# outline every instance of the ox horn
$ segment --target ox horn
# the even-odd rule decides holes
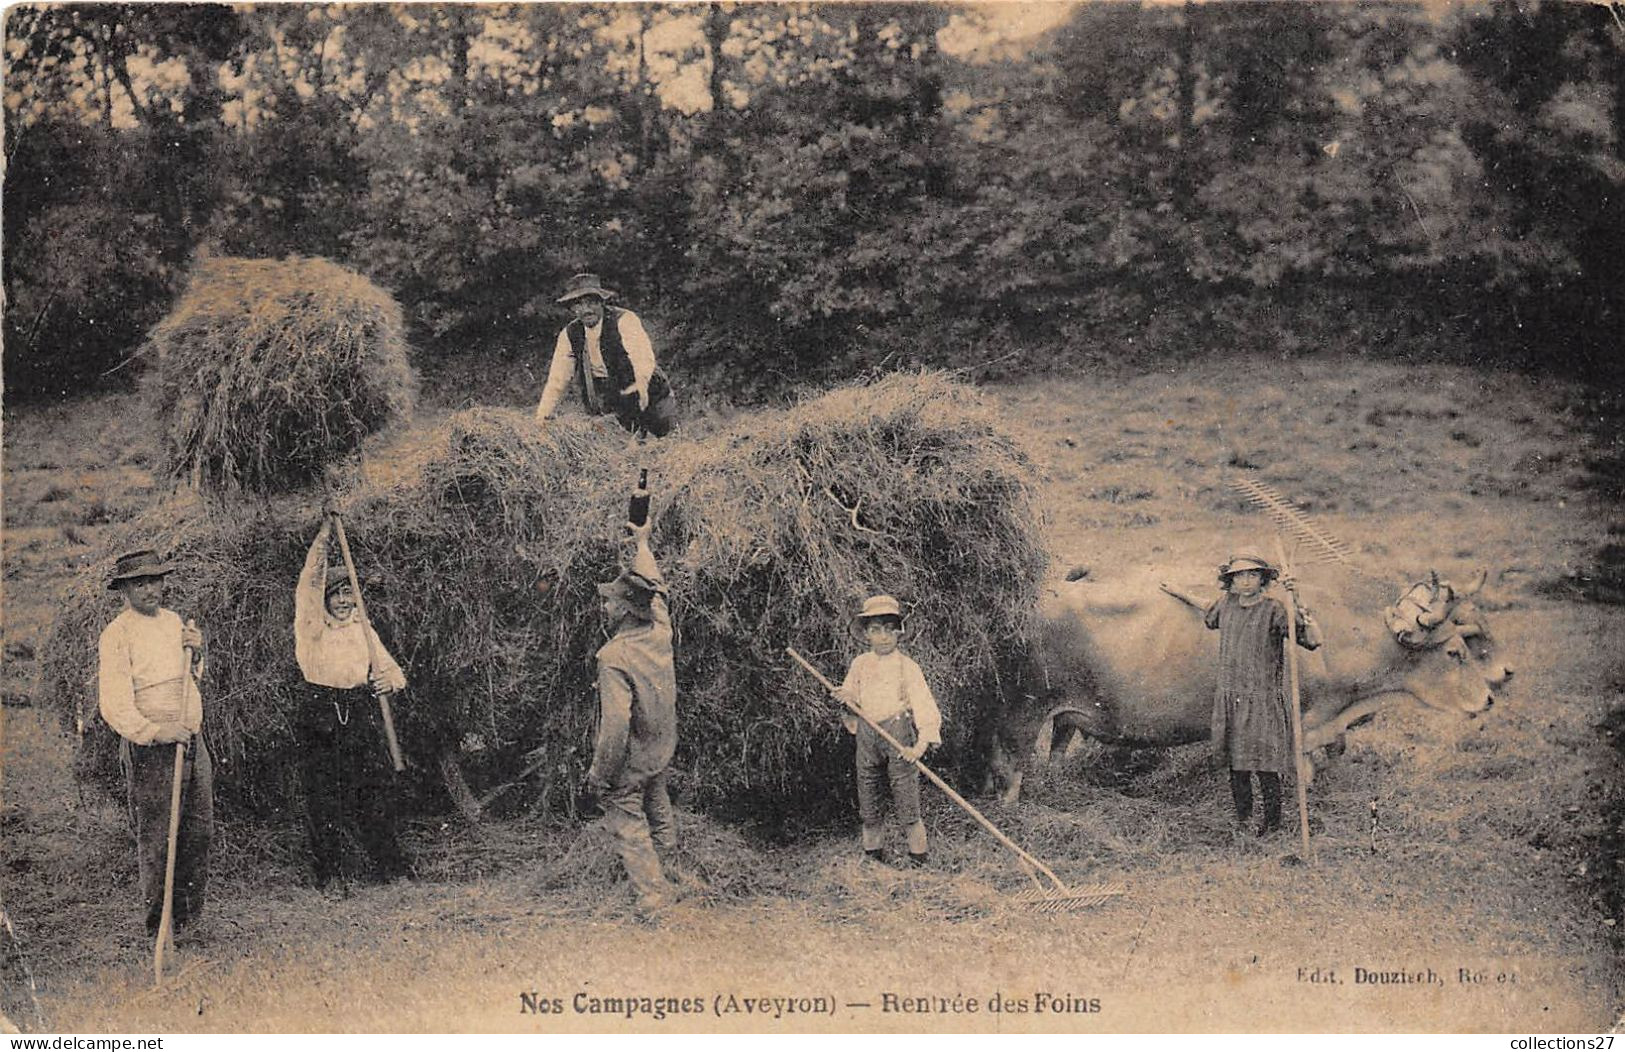
[[[1430,570],[1430,587],[1431,589],[1430,602],[1436,602],[1439,598],[1441,582],[1437,570]]]
[[[1488,568],[1481,568],[1473,578],[1469,585],[1458,592],[1458,597],[1465,598],[1473,596],[1479,593],[1486,583],[1488,578]]]

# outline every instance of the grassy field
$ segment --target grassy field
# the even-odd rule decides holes
[[[599,834],[528,815],[470,830],[452,819],[418,821],[410,834],[423,879],[326,897],[305,885],[299,832],[223,825],[209,917],[199,942],[181,948],[181,974],[155,992],[134,902],[134,862],[120,804],[73,783],[73,739],[32,707],[31,657],[63,575],[97,546],[100,528],[137,510],[156,493],[141,404],[124,395],[8,415],[5,422],[4,837],[4,1013],[23,1029],[153,1031],[725,1029],[844,1030],[1600,1030],[1619,1019],[1621,895],[1622,614],[1615,591],[1621,519],[1615,441],[1587,392],[1530,376],[1368,362],[1242,360],[991,388],[1041,462],[1055,568],[1212,566],[1267,526],[1222,487],[1226,469],[1248,467],[1298,499],[1376,571],[1396,579],[1490,568],[1492,630],[1518,677],[1491,713],[1475,722],[1397,708],[1360,727],[1311,789],[1319,861],[1310,868],[1284,866],[1285,841],[1232,843],[1226,795],[1203,747],[1129,752],[1083,743],[1012,806],[985,800],[990,817],[1074,882],[1122,881],[1129,893],[1081,914],[1032,915],[1010,901],[1025,880],[1011,858],[946,801],[927,790],[934,861],[923,873],[857,863],[854,829],[771,848],[696,814],[682,813],[687,861],[709,886],[656,928],[635,922],[614,856]],[[578,1012],[577,996],[699,997],[703,1015]],[[727,996],[827,998],[833,1015],[715,1014]],[[976,1014],[884,1012],[883,993],[978,999]],[[1356,984],[1355,969],[1437,974],[1442,983]],[[563,1014],[522,1014],[521,995],[562,998]],[[1341,587],[1337,570],[1306,572],[1306,597]],[[994,994],[1027,1010],[987,1011]]]

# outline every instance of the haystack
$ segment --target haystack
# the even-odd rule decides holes
[[[721,436],[694,443],[667,443],[655,468],[665,494],[654,545],[666,557],[682,638],[677,660],[688,732],[679,760],[703,798],[772,806],[776,800],[803,814],[817,800],[843,812],[851,807],[849,742],[821,688],[785,656],[792,645],[837,681],[864,644],[852,633],[850,618],[867,595],[886,592],[901,599],[909,619],[905,648],[919,661],[943,711],[949,762],[969,744],[983,703],[993,704],[1000,660],[1032,636],[1045,563],[1029,460],[992,410],[973,389],[933,373],[896,375],[874,384],[841,389],[780,413],[757,414]]]
[[[417,379],[407,360],[402,312],[392,298],[358,274],[322,259],[253,260],[214,258],[202,261],[173,312],[151,332],[145,352],[157,362],[148,382],[166,433],[164,470],[172,476],[215,491],[285,492],[318,480],[326,466],[355,452],[363,438],[412,413]]]
[[[438,782],[437,758],[456,756],[478,791],[541,761],[531,784],[560,805],[585,772],[596,714],[593,656],[604,637],[594,583],[613,575],[628,486],[645,464],[654,484],[655,548],[671,585],[681,697],[676,787],[694,805],[725,816],[782,819],[850,810],[849,742],[821,690],[783,654],[792,645],[838,677],[862,644],[850,631],[850,616],[868,593],[891,592],[910,610],[909,648],[939,695],[951,747],[967,744],[1001,658],[1031,633],[1044,562],[1026,457],[974,392],[938,375],[921,373],[834,392],[781,413],[762,413],[716,435],[642,447],[585,421],[560,420],[539,431],[521,412],[467,411],[371,457],[367,475],[347,487],[343,507],[369,610],[412,682],[396,711],[402,739],[426,789]],[[174,551],[186,571],[177,578],[178,604],[212,633],[211,732],[251,788],[231,794],[260,808],[286,806],[285,742],[292,696],[291,590],[319,514],[313,499],[281,501],[252,521],[225,521],[163,508],[128,529]],[[98,627],[111,614],[95,567],[44,651],[60,706],[74,707],[73,684],[85,681]]]

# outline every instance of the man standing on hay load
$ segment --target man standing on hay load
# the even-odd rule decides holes
[[[310,548],[297,585],[295,601],[295,657],[305,681],[293,725],[300,752],[300,777],[306,800],[307,826],[316,886],[325,888],[342,870],[345,832],[352,830],[371,861],[371,878],[383,883],[412,873],[398,840],[394,776],[388,757],[378,696],[405,690],[406,678],[370,624],[362,619],[346,565],[327,565],[333,519],[328,515]]]
[[[837,694],[844,703],[855,707],[906,748],[899,754],[870,725],[848,712],[841,717],[847,731],[856,735],[856,772],[863,851],[873,861],[885,861],[884,795],[889,782],[892,807],[906,834],[909,863],[923,867],[928,861],[927,831],[921,815],[918,762],[928,748],[941,743],[941,713],[917,663],[897,647],[904,630],[900,604],[890,595],[878,595],[867,599],[852,623],[869,644],[871,650],[855,657]]]
[[[668,380],[656,364],[652,343],[636,313],[607,304],[616,294],[604,287],[596,274],[584,273],[573,276],[558,303],[568,303],[575,317],[558,335],[544,389],[534,417],[538,423],[546,420],[557,407],[574,379],[588,415],[613,415],[625,430],[665,437],[676,424],[675,403]]]
[[[167,576],[173,568],[148,549],[119,556],[107,586],[122,595],[123,609],[99,636],[98,700],[102,717],[121,738],[120,757],[137,846],[139,878],[149,936],[156,936],[161,925],[177,742],[187,745],[182,769],[181,815],[175,851],[173,925],[176,933],[196,921],[203,909],[212,832],[212,764],[202,736],[203,712],[199,686],[203,665],[203,637],[196,625],[161,605]]]
[[[667,589],[649,546],[650,524],[639,525],[627,524],[637,548],[631,564],[612,581],[597,585],[611,638],[597,653],[600,718],[593,759],[578,808],[590,818],[602,813],[637,895],[639,913],[650,918],[671,904],[675,894],[662,869],[656,846],[669,856],[677,847],[666,773],[677,743],[676,686],[671,623],[666,601]]]

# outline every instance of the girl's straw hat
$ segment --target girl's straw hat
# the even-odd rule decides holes
[[[1220,580],[1226,580],[1235,573],[1252,570],[1260,572],[1267,582],[1278,576],[1280,572],[1263,558],[1249,554],[1238,554],[1231,557],[1219,570]]]

